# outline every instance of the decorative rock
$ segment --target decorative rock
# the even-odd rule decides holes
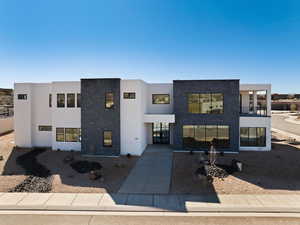
[[[89,175],[89,179],[92,180],[96,180],[100,178],[101,176],[102,178],[102,175],[101,170],[93,170],[91,171],[90,171]]]

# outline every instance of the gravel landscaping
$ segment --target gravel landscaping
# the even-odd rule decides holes
[[[3,155],[3,160],[0,160],[0,192],[17,191],[30,189],[36,192],[48,192],[50,189],[48,184],[52,182],[52,188],[51,192],[80,193],[116,193],[137,161],[138,157],[129,157],[123,156],[114,158],[108,157],[84,157],[78,152],[57,151],[38,149],[35,150],[22,148],[14,148],[14,132],[0,137],[0,155]],[[91,180],[89,174],[89,170],[99,168],[99,165],[102,166],[101,172],[103,176],[101,179]],[[24,154],[34,156],[25,163],[17,163],[17,159],[21,160]],[[78,162],[80,166],[84,161],[85,169],[80,171],[85,173],[80,173],[74,170]],[[36,190],[33,190],[32,186],[35,186]],[[75,163],[72,168],[70,164]],[[47,178],[50,173],[52,175]],[[70,158],[72,160],[65,160]],[[35,175],[33,177],[28,175]],[[30,164],[35,163],[35,165]]]
[[[273,138],[279,141],[272,143],[273,148],[272,151],[266,152],[242,152],[239,154],[227,154],[223,157],[218,156],[217,163],[230,165],[232,159],[237,159],[243,163],[243,172],[235,172],[222,179],[214,179],[212,184],[204,180],[200,180],[195,176],[195,172],[199,167],[199,154],[190,155],[189,153],[174,153],[173,164],[173,171],[170,191],[171,193],[200,194],[210,193],[229,194],[300,194],[300,165],[299,161],[300,157],[300,151],[299,146],[288,145],[284,140],[284,137],[275,137]]]

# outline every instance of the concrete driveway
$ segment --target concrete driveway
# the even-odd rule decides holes
[[[145,151],[134,167],[131,171],[129,175],[121,187],[118,193],[124,193],[147,194],[165,194],[169,193],[169,189],[171,180],[172,166],[172,160],[173,156],[172,149],[167,145],[148,145]]]
[[[287,122],[285,120],[287,117],[283,115],[279,115],[273,114],[272,117],[272,128],[276,128],[276,129],[280,130],[296,135],[300,136],[300,126],[299,124],[295,124]]]

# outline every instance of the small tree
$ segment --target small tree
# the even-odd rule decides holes
[[[290,111],[294,112],[297,111],[297,105],[293,103],[290,105]]]

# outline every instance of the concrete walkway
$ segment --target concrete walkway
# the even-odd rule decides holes
[[[118,193],[125,193],[148,194],[153,194],[151,193],[160,194],[166,194],[169,192],[169,188],[171,180],[172,166],[172,159],[173,155],[172,151],[168,145],[148,145],[145,151],[134,167],[131,171],[129,175],[121,187]]]
[[[100,194],[68,193],[0,193],[0,213],[4,211],[25,210],[62,211],[88,211],[111,212],[224,212],[271,213],[277,212],[286,213],[300,213],[300,195],[164,195],[126,194]]]

